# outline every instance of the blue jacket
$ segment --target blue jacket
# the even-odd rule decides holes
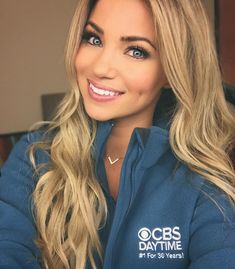
[[[144,129],[136,128],[132,135],[121,173],[119,193],[116,203],[110,196],[103,161],[104,146],[112,127],[112,122],[99,123],[95,144],[96,172],[106,197],[109,210],[108,219],[105,226],[100,232],[100,236],[105,249],[104,265],[98,267],[105,269],[156,269],[235,269],[235,212],[226,196],[185,165],[179,162],[169,146],[168,131],[165,127],[164,119],[160,117],[150,129]],[[27,153],[28,146],[41,138],[42,134],[38,132],[23,136],[13,150],[10,157],[3,167],[0,182],[0,269],[40,269],[40,253],[34,242],[36,231],[32,214],[32,204],[31,195],[37,180],[33,172]],[[43,163],[48,161],[47,157],[43,152],[37,151],[37,163]],[[91,268],[88,263],[87,268]]]

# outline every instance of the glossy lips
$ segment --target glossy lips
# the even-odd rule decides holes
[[[104,87],[99,87],[90,81],[88,81],[88,89],[90,96],[94,99],[98,101],[109,101],[114,99],[123,94],[123,93],[116,91],[115,90]]]

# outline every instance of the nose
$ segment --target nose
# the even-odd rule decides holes
[[[93,66],[92,67],[94,75],[95,76],[98,78],[102,78],[111,79],[115,77],[116,75],[116,69],[115,65],[114,54],[113,50],[109,49],[101,48],[99,53],[98,54],[95,58],[93,62]]]

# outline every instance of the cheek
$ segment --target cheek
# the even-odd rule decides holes
[[[78,75],[87,69],[87,68],[90,64],[89,55],[87,54],[85,49],[83,48],[79,48],[79,49],[76,56],[75,61],[75,67],[77,74]]]
[[[165,81],[165,76],[163,71],[160,65],[149,65],[144,68],[140,69],[135,72],[128,72],[126,76],[126,85],[129,90],[134,92],[134,91],[139,94],[148,94],[152,93],[155,94],[156,90],[162,88],[163,85],[164,87]]]
[[[78,51],[78,52],[75,59],[75,67],[77,74],[77,75],[83,70],[85,62],[83,59],[85,58],[83,57],[82,56],[82,55],[80,51]]]

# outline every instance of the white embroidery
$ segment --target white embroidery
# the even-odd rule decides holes
[[[184,259],[184,254],[182,250],[180,227],[175,226],[173,227],[157,227],[151,230],[146,227],[141,228],[138,232],[139,244],[138,248],[139,250],[139,258],[144,259],[142,258],[149,259]]]

